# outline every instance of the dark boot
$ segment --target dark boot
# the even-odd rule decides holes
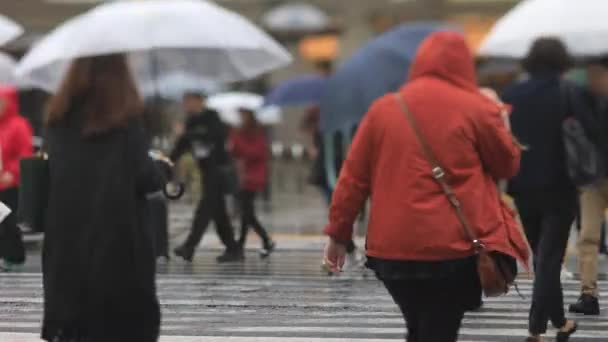
[[[570,338],[578,329],[578,325],[576,322],[572,322],[573,326],[567,331],[559,331],[556,336],[556,342],[568,342]]]
[[[174,249],[174,254],[188,262],[192,262],[193,261],[194,253],[194,249],[184,245]]]
[[[238,249],[229,250],[225,251],[222,255],[218,256],[216,259],[218,263],[222,263],[239,262],[244,261],[245,257],[243,251],[237,248]]]
[[[264,247],[263,248],[260,252],[260,257],[264,259],[269,257],[274,251],[276,248],[276,244],[274,241],[270,240],[269,241],[264,243]]]
[[[570,305],[569,310],[572,313],[596,316],[600,314],[599,301],[597,297],[587,294],[582,294],[578,301],[574,304]]]

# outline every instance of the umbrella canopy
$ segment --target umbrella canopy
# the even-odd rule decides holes
[[[172,72],[161,76],[156,80],[151,80],[146,84],[142,85],[140,90],[145,97],[149,97],[160,96],[167,99],[174,100],[180,100],[185,92],[190,91],[198,91],[210,95],[222,92],[226,90],[226,88],[224,84],[192,74],[188,74],[183,72]]]
[[[226,123],[233,126],[238,126],[241,120],[238,111],[241,107],[255,111],[258,121],[265,125],[272,125],[280,123],[281,119],[281,113],[279,108],[275,106],[264,107],[264,98],[260,95],[243,92],[231,92],[214,95],[208,98],[207,102],[207,106],[218,111],[222,120]]]
[[[526,55],[535,39],[545,36],[556,36],[564,41],[572,54],[580,57],[607,54],[608,50],[608,22],[605,17],[608,12],[608,1],[588,0],[527,0],[522,2],[498,21],[483,43],[479,51],[480,56],[488,56],[522,58]]]
[[[0,15],[0,46],[4,45],[20,36],[24,32],[23,27],[16,23],[10,19],[4,16]]]
[[[318,8],[312,5],[304,3],[288,3],[277,7],[271,10],[263,17],[263,21],[266,27],[273,31],[298,32],[317,32],[327,29],[330,25],[330,17]]]
[[[15,75],[16,63],[14,59],[10,56],[4,53],[0,53],[0,84],[13,85],[13,86],[17,85],[17,80]]]
[[[139,81],[145,83],[167,72],[180,71],[216,80],[229,82],[249,79],[290,63],[292,58],[287,51],[270,37],[244,18],[211,2],[194,0],[151,0],[116,2],[101,5],[64,23],[39,42],[24,58],[18,67],[17,72],[44,89],[51,91],[56,89],[63,78],[69,64],[75,58],[129,52],[135,75]]]
[[[327,84],[327,77],[316,75],[309,75],[295,78],[285,81],[277,85],[266,97],[266,105],[289,106],[298,106],[303,105],[318,104],[325,92]]]
[[[343,132],[346,136],[350,136],[351,132],[374,101],[385,94],[396,90],[405,83],[411,62],[419,45],[429,34],[438,30],[444,30],[448,27],[435,23],[416,23],[402,25],[374,39],[354,54],[354,56],[339,66],[335,74],[329,79],[326,91],[320,103],[321,111],[321,127],[324,132],[331,133],[338,131]]]

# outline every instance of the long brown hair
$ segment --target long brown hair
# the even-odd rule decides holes
[[[131,119],[142,114],[143,108],[143,102],[136,87],[127,62],[126,56],[122,54],[115,54],[111,55],[80,58],[73,61],[58,91],[49,101],[46,112],[45,121],[46,126],[52,126],[65,120],[68,113],[74,106],[78,106],[78,115],[85,115],[83,130],[85,136],[102,134],[112,129],[126,126]]]

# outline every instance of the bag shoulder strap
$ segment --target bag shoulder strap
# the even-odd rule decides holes
[[[395,97],[401,110],[407,119],[414,132],[419,143],[420,144],[426,159],[432,168],[431,171],[432,176],[441,187],[449,202],[454,209],[467,237],[471,242],[476,252],[482,251],[485,247],[478,238],[468,221],[464,213],[461,203],[456,196],[453,190],[446,180],[446,172],[441,166],[428,141],[421,131],[414,117],[410,111],[402,96],[396,92]]]

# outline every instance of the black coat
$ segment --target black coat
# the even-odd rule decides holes
[[[230,159],[226,149],[226,143],[228,136],[228,128],[221,120],[217,112],[211,109],[207,109],[200,114],[192,116],[187,120],[184,134],[179,138],[171,155],[171,159],[176,162],[181,156],[188,152],[192,152],[194,158],[198,163],[200,168],[204,170],[210,167],[215,167],[227,164]],[[197,156],[196,149],[201,147],[209,151],[205,157]]]
[[[567,168],[565,151],[562,134],[562,123],[568,114],[561,84],[562,84],[559,74],[548,73],[533,76],[529,79],[518,83],[506,89],[502,96],[503,101],[513,106],[513,111],[510,118],[513,132],[520,142],[529,148],[522,153],[520,173],[509,182],[509,192],[515,195],[519,193],[543,191],[573,192],[574,186],[570,179]]]
[[[145,193],[161,190],[162,178],[156,165],[148,156],[148,145],[142,125],[136,121],[128,126],[94,138],[83,138],[81,118],[73,112],[66,122],[48,129],[48,142],[50,173],[50,196],[46,224],[43,257],[44,289],[44,307],[43,338],[52,339],[62,330],[67,334],[88,336],[88,342],[124,341],[153,342],[159,337],[160,312],[155,285],[155,258],[153,233],[143,223]]]

